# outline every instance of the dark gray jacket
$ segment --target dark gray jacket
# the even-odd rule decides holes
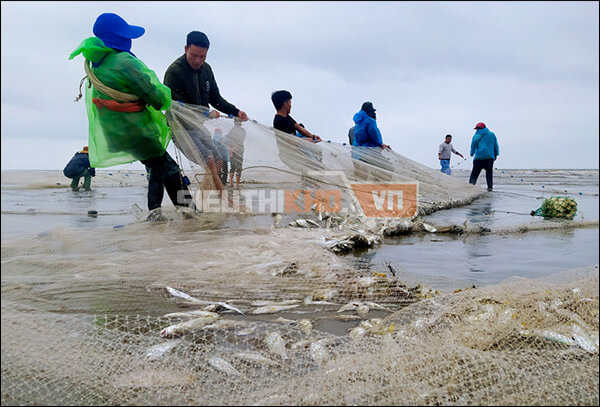
[[[208,108],[210,103],[214,108],[226,114],[237,116],[239,110],[232,104],[227,101],[221,96],[212,70],[209,64],[205,62],[198,70],[193,70],[187,61],[184,54],[172,63],[168,68],[165,74],[164,80],[164,84],[171,89],[172,99],[178,101],[190,104],[202,105]]]
[[[63,171],[64,175],[69,178],[74,178],[82,176],[85,171],[89,169],[89,173],[91,176],[95,176],[95,169],[90,167],[89,155],[86,153],[76,152],[73,157],[66,166]]]

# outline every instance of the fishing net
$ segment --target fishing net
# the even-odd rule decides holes
[[[460,284],[453,293],[418,283],[398,264],[359,263],[324,249],[321,229],[263,228],[250,235],[233,228],[226,231],[199,230],[187,221],[162,225],[134,224],[117,230],[88,232],[59,229],[28,239],[2,241],[2,404],[131,405],[266,405],[413,404],[598,405],[598,266],[539,280],[518,279],[487,287]]]
[[[577,214],[577,203],[573,198],[561,196],[552,196],[552,197],[545,199],[540,208],[530,213],[534,216],[541,216],[551,218],[560,218],[571,219]]]
[[[221,189],[215,176],[211,176],[208,163],[211,157],[222,162],[221,171],[240,175],[241,185],[254,190],[311,190],[315,201],[315,191],[339,191],[341,208],[348,208],[347,214],[357,214],[356,190],[359,184],[409,184],[418,185],[417,198],[411,198],[408,193],[404,195],[405,203],[416,202],[421,214],[444,208],[468,203],[481,194],[480,190],[461,180],[448,176],[407,158],[396,152],[379,148],[355,147],[326,140],[314,143],[253,121],[240,122],[228,117],[211,118],[207,109],[201,106],[175,102],[166,115],[178,153],[182,166],[191,168],[192,189],[199,192]],[[232,180],[220,172],[218,177],[222,184]],[[207,209],[200,198],[197,206]],[[359,152],[360,159],[353,158],[353,152]]]
[[[203,108],[175,103],[166,115],[177,150],[176,157],[191,182],[196,204],[205,213],[192,219],[175,218],[163,223],[137,222],[112,228],[55,228],[33,237],[2,240],[1,353],[2,405],[175,405],[504,404],[598,405],[598,393],[598,266],[539,280],[515,280],[488,287],[416,277],[396,263],[379,264],[339,253],[360,251],[379,243],[382,238],[415,230],[442,233],[442,228],[425,224],[418,216],[392,222],[357,210],[356,184],[417,184],[418,214],[466,203],[480,195],[480,189],[388,150],[368,149],[359,154],[364,160],[352,159],[352,147],[326,141],[314,144],[252,121],[238,123],[227,117],[211,118]],[[264,198],[247,210],[211,211],[209,192],[223,184],[225,149],[235,174],[240,174],[240,187],[221,191],[226,204],[252,189]],[[340,207],[354,208],[347,212],[319,205],[316,194],[300,205],[303,215],[280,208],[278,191],[338,190]],[[132,216],[141,220],[147,214],[133,206]],[[460,230],[455,224],[445,232]]]

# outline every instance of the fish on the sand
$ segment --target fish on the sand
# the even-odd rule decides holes
[[[222,358],[217,356],[213,356],[208,360],[208,364],[215,369],[219,371],[228,375],[235,376],[240,376],[240,372],[229,362]]]
[[[149,361],[154,361],[159,359],[165,354],[173,349],[179,345],[182,341],[179,339],[175,340],[169,341],[155,345],[149,348],[147,352],[147,357]]]
[[[217,318],[213,317],[205,317],[195,318],[187,321],[181,322],[177,324],[171,325],[161,330],[160,335],[162,337],[170,338],[184,335],[188,333],[196,331],[202,328],[207,325],[209,325],[219,318],[218,314],[215,314]]]
[[[294,304],[292,305],[268,305],[261,307],[257,308],[250,313],[255,314],[259,314],[276,313],[278,312],[296,308],[300,306],[298,304]]]

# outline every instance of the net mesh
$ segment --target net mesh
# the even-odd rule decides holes
[[[133,224],[118,231],[89,234],[60,229],[32,240],[3,241],[2,327],[2,405],[43,404],[177,405],[388,404],[553,404],[598,404],[598,266],[538,280],[515,279],[489,287],[462,286],[454,292],[443,292],[410,282],[399,264],[361,264],[319,248],[319,230],[288,228],[257,233],[251,238],[238,232],[186,231],[187,224],[160,225]]]
[[[192,171],[192,189],[199,191],[220,189],[209,175],[208,160],[213,155],[217,161],[225,149],[228,153],[222,161],[230,161],[223,168],[240,167],[242,185],[256,189],[276,189],[284,187],[288,189],[310,188],[315,189],[335,189],[341,191],[344,206],[353,207],[350,183],[418,183],[418,204],[421,215],[436,210],[468,203],[481,194],[480,190],[463,181],[448,176],[407,158],[396,152],[379,148],[357,147],[326,141],[313,143],[299,137],[282,132],[254,121],[239,122],[228,117],[210,118],[208,110],[203,106],[175,103],[167,114],[168,122],[172,131],[174,143],[188,161]],[[352,154],[360,149],[360,160]]]
[[[445,290],[407,272],[400,264],[376,264],[336,254],[331,243],[371,246],[390,225],[383,220],[333,216],[326,219],[313,210],[308,217],[317,227],[287,227],[290,220],[297,226],[315,226],[292,215],[289,219],[243,213],[205,213],[197,219],[173,219],[165,223],[136,222],[114,229],[56,228],[33,237],[2,240],[1,354],[2,405],[47,404],[84,405],[268,405],[411,404],[598,405],[598,335],[599,319],[598,266],[537,280],[518,279],[487,287],[474,287],[460,282],[444,283],[457,291]],[[228,118],[210,119],[202,108],[177,104],[167,113],[175,144],[188,161],[193,190],[215,189],[215,177],[207,176],[210,156],[224,145],[236,168],[241,167],[241,189],[341,188],[350,204],[348,182],[419,182],[419,206],[423,213],[467,202],[478,196],[479,189],[389,151],[367,150],[362,161],[353,160],[351,147],[325,141],[316,145],[251,121],[240,124],[246,135],[233,128],[241,126]],[[393,233],[402,233],[403,222],[392,226]],[[134,207],[131,212],[142,220],[146,214]],[[427,226],[414,218],[409,228]]]

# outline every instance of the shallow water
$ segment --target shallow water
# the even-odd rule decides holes
[[[367,252],[344,256],[349,260],[377,269],[389,261],[402,271],[420,276],[436,288],[442,288],[453,280],[478,284],[492,284],[512,276],[535,277],[566,269],[598,263],[598,227],[570,230],[551,230],[523,233],[498,233],[462,236],[431,234],[421,234],[385,239],[382,245]],[[118,230],[121,226],[136,222],[133,206],[146,209],[146,178],[140,171],[113,171],[99,170],[100,176],[94,179],[92,192],[73,192],[58,171],[2,171],[2,210],[1,235],[2,241],[11,238],[42,235],[58,228],[65,228],[85,232]],[[468,206],[439,211],[424,217],[425,221],[434,225],[466,224],[470,227],[485,227],[495,231],[522,225],[553,225],[554,221],[528,215],[530,211],[538,208],[546,197],[560,194],[574,197],[578,204],[578,212],[573,221],[597,221],[599,216],[598,170],[496,170],[495,175],[495,190],[479,198]],[[198,230],[220,230],[227,234],[252,235],[258,231],[270,230],[273,220],[270,215],[251,216],[233,215],[208,216],[206,221],[178,227],[181,239],[195,239],[194,233]],[[453,177],[468,180],[469,170],[454,170]],[[174,208],[166,195],[163,204],[167,213]],[[94,209],[100,214],[96,217],[89,217],[87,211]],[[285,225],[294,217],[286,215],[280,224]],[[483,174],[478,181],[478,185],[485,185]]]
[[[337,233],[333,230],[288,228],[289,215],[275,229],[271,215],[254,216],[207,213],[198,219],[182,220],[174,211],[166,196],[163,203],[170,222],[157,224],[139,221],[134,205],[145,208],[146,182],[144,174],[99,172],[89,192],[72,192],[58,172],[2,173],[2,366],[3,398],[9,404],[47,404],[49,399],[57,404],[228,404],[243,405],[270,399],[274,404],[339,404],[339,394],[348,394],[345,404],[423,404],[423,384],[436,391],[450,382],[466,384],[465,397],[490,387],[493,392],[481,398],[489,405],[499,394],[513,394],[528,377],[520,366],[539,367],[528,376],[543,377],[549,366],[558,369],[547,377],[575,377],[580,386],[569,392],[562,390],[567,405],[589,400],[597,405],[597,355],[588,356],[568,370],[562,352],[540,363],[540,353],[525,361],[527,346],[516,341],[512,354],[481,351],[482,319],[470,324],[470,317],[480,318],[481,305],[511,300],[511,308],[523,301],[519,317],[508,326],[492,322],[494,342],[538,321],[537,305],[548,298],[585,296],[581,316],[592,316],[589,325],[597,331],[597,266],[585,271],[584,285],[543,291],[536,281],[525,280],[432,298],[405,295],[395,284],[405,281],[407,289],[418,284],[444,291],[489,285],[514,277],[531,278],[598,263],[598,225],[515,233],[515,227],[532,225],[545,228],[598,219],[598,171],[571,171],[567,173],[518,170],[497,176],[496,190],[465,207],[436,212],[423,218],[436,226],[467,223],[470,228],[486,227],[490,233],[469,233],[462,236],[426,233],[384,239],[382,245],[365,252],[339,256],[324,249],[323,237]],[[249,335],[226,328],[191,333],[175,351],[159,362],[149,362],[146,355],[151,346],[168,343],[159,330],[179,321],[164,315],[203,307],[168,295],[164,286],[173,287],[203,301],[224,301],[243,310],[246,314],[221,313],[221,321],[231,320],[257,328]],[[252,350],[270,356],[264,342],[268,332],[281,333],[288,345],[309,338],[312,346],[288,350],[292,357],[274,370],[237,363],[251,383],[223,375],[208,366],[207,359],[215,355],[231,361],[231,351]],[[543,220],[526,214],[541,205],[541,197],[557,193],[574,195],[581,211],[574,221]],[[398,331],[396,346],[381,340],[380,333],[351,342],[350,329],[373,318],[388,319],[387,329],[409,329],[406,337]],[[255,300],[296,300],[299,307],[271,314],[252,314]],[[384,305],[388,310],[371,309],[361,320],[356,309],[344,313],[351,320],[340,320],[339,306],[362,299]],[[313,346],[319,338],[336,340],[327,350],[339,372],[314,360]],[[300,332],[296,321],[309,318],[313,326],[310,335]],[[327,403],[302,399],[303,391],[319,393]],[[538,386],[542,399],[556,388],[551,381]],[[301,304],[307,296],[336,304]],[[363,369],[364,379],[348,381],[358,369]],[[393,396],[385,403],[377,395],[382,389]],[[420,324],[432,317],[440,318],[428,328]],[[282,275],[293,262],[298,273]],[[91,208],[100,212],[96,218],[86,215]],[[457,171],[455,176],[465,178],[469,173]],[[475,355],[466,366],[465,355]],[[529,393],[517,400],[532,400]],[[566,281],[577,281],[575,272]],[[288,394],[289,399],[270,398]],[[353,399],[361,390],[365,397]],[[478,400],[465,398],[455,402]]]
[[[578,203],[578,212],[573,221],[597,221],[599,217],[598,172],[569,170],[505,170],[495,171],[495,182],[494,191],[486,194],[467,206],[439,211],[424,217],[424,221],[434,225],[462,225],[466,223],[468,227],[484,227],[500,233],[461,236],[441,234],[422,234],[385,239],[382,246],[358,257],[359,262],[377,264],[391,262],[406,270],[429,277],[432,286],[441,287],[448,282],[436,282],[434,278],[443,276],[452,279],[480,284],[493,284],[513,276],[536,278],[567,269],[599,263],[599,232],[597,227],[568,230],[547,230],[524,233],[502,233],[501,230],[510,230],[519,225],[552,225],[559,221],[533,217],[528,213],[540,207],[545,198],[558,195],[572,196]],[[467,180],[470,172],[464,170],[453,173],[456,177]],[[478,184],[485,185],[485,177],[480,176]]]

